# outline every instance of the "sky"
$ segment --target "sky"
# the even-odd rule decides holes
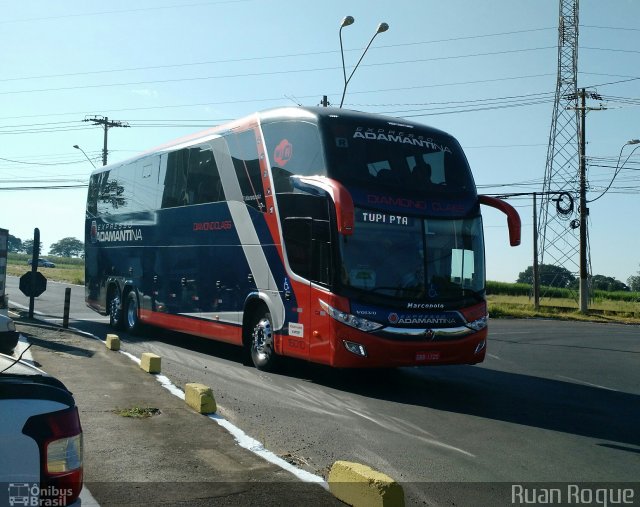
[[[95,0],[0,0],[0,226],[22,240],[32,238],[34,226],[40,229],[45,254],[52,243],[69,236],[83,240],[86,186],[92,165],[76,145],[98,166],[102,164],[103,129],[84,119],[100,116],[129,125],[108,129],[108,162],[118,162],[173,139],[267,108],[298,104],[315,107],[326,94],[330,103],[338,106],[344,85],[338,33],[342,18],[351,14],[356,22],[342,30],[348,76],[381,21],[389,24],[389,30],[377,36],[350,81],[342,107],[410,119],[447,131],[459,140],[469,160],[479,192],[489,194],[542,191],[557,77],[558,1],[545,0],[432,1],[330,0],[315,2],[288,0],[113,0],[106,2]],[[599,93],[604,100],[588,104],[606,109],[588,112],[586,123],[589,199],[600,195],[620,169],[607,193],[589,206],[589,231],[592,272],[625,281],[640,270],[640,227],[635,216],[640,207],[640,149],[625,142],[640,138],[640,0],[580,1],[578,85]],[[505,216],[495,210],[483,207],[488,280],[512,282],[533,262],[533,198],[510,199],[522,218],[522,245],[510,248]]]

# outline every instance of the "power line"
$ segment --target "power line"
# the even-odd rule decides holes
[[[191,62],[156,65],[137,67],[103,69],[91,71],[43,75],[29,76],[6,78],[0,79],[0,82],[6,82],[26,80],[32,81],[36,79],[49,79],[53,78],[108,74],[123,72],[143,71],[209,65],[214,65],[229,63],[238,63],[252,61],[261,61],[265,60],[314,56],[340,53],[337,50],[322,51],[284,54],[280,55],[267,55],[238,58],[211,60],[196,62]],[[420,41],[387,45],[378,45],[375,49],[395,48],[419,45],[424,45],[492,37],[529,33],[539,31],[551,30],[554,28],[536,28],[515,31],[473,35],[426,41]],[[362,48],[348,49],[345,51],[361,51]]]
[[[0,187],[0,191],[24,191],[47,190],[62,190],[66,189],[87,188],[89,184],[80,184],[76,185],[59,185],[41,186],[35,187],[31,186],[17,187]]]
[[[245,77],[266,76],[327,71],[333,71],[342,67],[326,67],[303,69],[280,70],[232,74],[213,76],[203,76],[187,78],[175,78],[133,82],[105,83],[90,85],[84,85],[23,90],[4,91],[0,92],[0,95],[10,95],[47,92],[66,91],[81,89],[91,89],[109,87],[128,86],[132,86],[152,84],[160,84],[234,78]],[[397,61],[363,64],[362,67],[371,67],[410,64],[426,62],[467,58],[492,56],[504,54],[513,54],[543,50],[554,49],[556,48],[552,46],[480,53],[440,57]]]
[[[614,30],[629,31],[640,31],[640,29],[636,28],[622,27],[600,26],[596,25],[584,25],[580,24],[581,27],[591,28],[602,29]]]
[[[509,76],[497,78],[425,85],[410,86],[368,90],[364,90],[351,92],[352,95],[375,93],[400,91],[417,90],[429,88],[459,86],[492,83],[525,79],[533,79],[555,75],[552,73],[542,73],[517,76]],[[107,110],[111,113],[117,113],[135,111],[140,111],[210,106],[261,102],[280,101],[283,97],[275,97],[271,98],[256,98],[228,101],[222,101],[199,103],[154,106],[131,108],[114,109],[105,107],[97,108],[103,110]],[[0,117],[0,119],[12,119],[44,117],[78,115],[87,113],[82,111],[76,112],[53,113],[47,114],[13,116],[9,117]],[[318,93],[302,96],[299,98],[304,99],[316,98]],[[219,121],[228,121],[225,119]]]
[[[100,16],[112,14],[119,14],[137,12],[141,12],[166,9],[193,7],[198,6],[246,2],[251,0],[219,0],[217,1],[201,2],[189,4],[182,4],[163,6],[129,9],[95,12],[73,14],[69,14],[57,16],[34,18],[29,18],[0,21],[0,24],[19,23],[56,20],[68,18],[72,18],[92,16]]]

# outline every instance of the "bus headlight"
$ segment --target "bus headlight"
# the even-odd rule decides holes
[[[487,327],[488,321],[488,315],[485,316],[476,320],[472,322],[469,322],[465,325],[469,328],[475,331],[479,331]]]
[[[332,307],[323,301],[319,300],[321,306],[331,317],[339,322],[359,330],[366,332],[371,332],[383,327],[383,325],[336,309]]]
[[[350,352],[359,356],[363,357],[367,357],[367,353],[365,348],[363,345],[353,342],[345,340],[343,342],[346,349]]]

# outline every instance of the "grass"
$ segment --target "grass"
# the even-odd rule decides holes
[[[138,418],[138,419],[151,417],[160,413],[160,411],[158,408],[148,407],[140,407],[136,406],[131,408],[123,409],[116,409],[112,412],[122,417],[133,418]]]
[[[41,256],[55,263],[56,267],[52,268],[38,267],[38,269],[47,279],[80,285],[84,285],[84,260],[76,258],[68,258],[52,256]],[[31,270],[31,266],[27,263],[32,256],[25,254],[8,253],[7,274],[13,276],[21,276],[26,272]]]
[[[614,322],[630,324],[640,324],[640,303],[599,298],[595,298],[590,302],[588,314],[580,314],[576,300],[569,298],[541,298],[539,310],[534,309],[533,299],[526,296],[516,296],[496,294],[487,295],[489,312],[492,317],[543,318],[555,318],[559,319],[604,322]]]

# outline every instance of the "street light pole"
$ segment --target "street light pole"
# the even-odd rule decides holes
[[[339,33],[340,46],[342,63],[344,80],[344,90],[346,90],[347,83],[345,62],[344,59],[344,54],[342,38],[342,29],[346,26],[353,24],[355,20],[352,16],[346,16],[342,21],[340,26]],[[343,105],[341,101],[340,107]],[[343,96],[344,98],[344,93]]]
[[[73,145],[73,148],[80,150],[84,155],[87,160],[91,163],[95,170],[96,167],[92,160],[91,160],[80,146],[76,144],[77,145]]]
[[[339,32],[340,43],[342,60],[344,81],[344,87],[340,104],[340,108],[342,107],[344,100],[348,84],[372,43],[375,38],[379,33],[383,33],[389,29],[389,25],[387,23],[383,22],[379,24],[376,31],[370,40],[357,63],[348,78],[346,76],[346,69],[344,61],[344,56],[341,33],[343,27],[353,24],[355,20],[352,16],[347,16],[342,20]]]

